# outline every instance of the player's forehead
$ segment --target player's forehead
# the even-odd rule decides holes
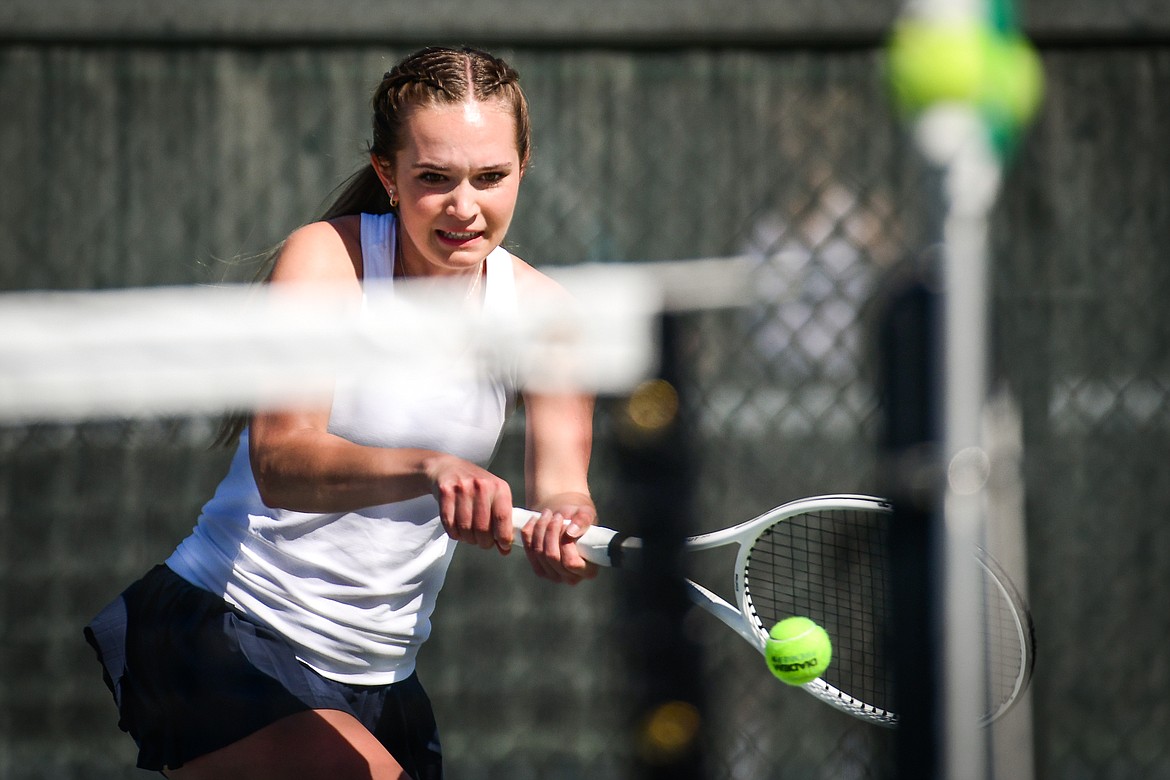
[[[402,153],[407,164],[422,162],[447,163],[474,163],[478,165],[492,165],[515,161],[518,154],[515,118],[505,102],[496,98],[484,101],[470,100],[457,103],[424,104],[412,107],[405,117]]]

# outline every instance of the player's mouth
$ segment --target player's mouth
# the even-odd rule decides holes
[[[435,230],[436,234],[443,243],[456,246],[461,246],[483,237],[483,231],[455,231]]]

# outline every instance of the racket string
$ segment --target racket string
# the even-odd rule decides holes
[[[886,632],[890,623],[889,590],[893,574],[889,554],[888,535],[889,513],[874,509],[824,509],[778,522],[758,537],[749,550],[744,580],[749,613],[765,633],[778,621],[793,615],[803,615],[822,625],[833,639],[833,661],[821,679],[845,695],[866,706],[894,713],[894,684],[886,650]],[[1027,684],[1032,656],[1030,618],[1007,578],[995,570],[993,561],[981,555],[983,579],[983,623],[986,645],[987,699],[985,712],[990,720],[1003,713]]]
[[[888,557],[885,537],[888,514],[874,510],[833,509],[815,512],[781,522],[759,537],[750,550],[745,582],[749,601],[759,624],[766,632],[775,622],[792,615],[805,615],[826,628],[833,640],[833,662],[821,679],[844,693],[881,710],[892,710],[892,685],[883,647],[887,610]]]

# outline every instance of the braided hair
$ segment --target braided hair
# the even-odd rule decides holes
[[[527,163],[531,150],[531,127],[527,100],[519,84],[519,75],[510,65],[486,52],[469,47],[453,48],[436,46],[423,49],[407,57],[384,75],[372,98],[373,133],[369,151],[375,158],[390,163],[404,144],[404,125],[408,110],[413,107],[458,104],[471,99],[482,102],[501,101],[511,113],[515,121],[517,149],[522,166]],[[358,171],[343,187],[339,195],[322,217],[326,219],[358,213],[385,213],[394,209],[371,164]]]

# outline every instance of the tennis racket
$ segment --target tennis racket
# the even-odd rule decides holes
[[[802,686],[812,696],[852,716],[883,726],[896,726],[890,663],[885,652],[885,632],[889,622],[889,583],[893,575],[887,534],[894,510],[885,499],[857,495],[832,495],[798,500],[776,507],[749,521],[728,528],[687,538],[684,543],[688,552],[737,546],[733,575],[734,605],[694,581],[684,581],[691,601],[719,619],[763,655],[769,629],[779,620],[794,615],[806,616],[824,627],[833,641],[833,661],[821,677]],[[987,725],[1005,712],[1028,686],[1033,664],[1033,631],[1030,613],[1001,568],[982,550],[976,552],[983,578],[989,698],[982,720]],[[637,567],[642,540],[602,527],[591,527],[577,543],[584,558],[605,567]],[[540,515],[518,508],[513,515],[517,529]]]

